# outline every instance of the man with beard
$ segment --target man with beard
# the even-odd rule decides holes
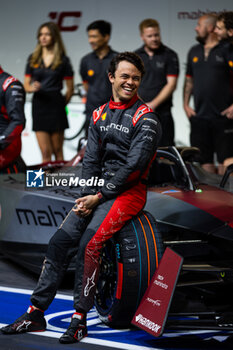
[[[169,146],[174,145],[174,123],[171,111],[173,93],[176,88],[179,72],[179,63],[177,54],[172,50],[163,44],[161,41],[160,27],[158,21],[149,18],[142,21],[139,26],[141,38],[144,43],[143,46],[135,51],[143,60],[146,72],[139,89],[139,95],[145,103],[159,114],[163,132],[162,138],[160,141],[160,146]]]
[[[186,76],[184,86],[184,109],[191,124],[191,133],[190,137],[191,145],[200,149],[200,161],[204,169],[210,172],[222,174],[224,171],[223,161],[227,158],[233,155],[233,121],[226,117],[225,112],[233,102],[233,96],[230,85],[230,68],[226,56],[226,51],[221,42],[220,44],[215,32],[215,28],[217,17],[212,14],[207,14],[199,18],[198,23],[195,29],[197,34],[196,40],[200,43],[192,47],[188,54]],[[217,170],[214,163],[214,154],[216,153],[219,165]],[[194,109],[189,105],[191,94],[194,98]]]
[[[110,39],[111,31],[111,24],[103,20],[98,20],[91,23],[87,26],[88,39],[93,51],[82,58],[80,66],[80,74],[82,78],[84,88],[87,94],[86,108],[85,112],[86,116],[85,127],[86,138],[89,124],[94,109],[105,103],[110,99],[112,92],[111,85],[109,81],[107,72],[110,61],[116,55],[116,51],[113,51],[108,44]]]

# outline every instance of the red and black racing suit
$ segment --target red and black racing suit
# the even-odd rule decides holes
[[[22,84],[15,78],[9,74],[3,71],[0,66],[0,172],[17,172],[17,163],[16,161],[21,151],[21,133],[24,127],[25,123],[24,107],[25,97],[25,92]]]
[[[83,188],[81,195],[93,194],[100,190],[103,197],[91,215],[81,218],[71,211],[50,241],[41,275],[37,286],[31,298],[32,304],[44,310],[48,307],[55,295],[58,285],[63,274],[62,270],[69,259],[67,255],[69,248],[78,245],[77,263],[74,294],[74,308],[79,310],[88,311],[93,305],[93,301],[99,269],[99,257],[104,243],[113,236],[115,232],[120,230],[126,222],[141,211],[146,201],[146,189],[145,180],[151,163],[155,156],[157,145],[161,135],[161,129],[158,119],[151,109],[144,104],[135,96],[127,104],[110,102],[94,111],[89,130],[87,147],[83,163],[82,177],[87,180],[93,176],[105,179],[104,185],[100,188]]]

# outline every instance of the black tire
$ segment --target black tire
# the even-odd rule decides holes
[[[115,328],[124,328],[129,326],[143,295],[146,290],[162,256],[163,252],[163,245],[160,233],[155,220],[148,212],[143,211],[127,223],[114,237],[114,239],[109,241],[106,246],[103,253],[98,285],[95,300],[96,309],[100,319],[109,326]]]

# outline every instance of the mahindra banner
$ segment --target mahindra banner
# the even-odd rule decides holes
[[[68,55],[71,59],[75,72],[75,83],[82,82],[78,70],[81,57],[91,50],[87,39],[86,28],[89,23],[97,19],[104,19],[111,22],[113,26],[110,44],[116,51],[134,50],[142,45],[137,25],[145,18],[151,17],[157,19],[160,23],[163,43],[174,49],[179,54],[181,72],[177,90],[174,96],[174,108],[173,113],[175,118],[176,134],[176,142],[189,145],[189,123],[183,111],[182,104],[182,89],[184,76],[186,56],[189,49],[195,42],[195,35],[194,28],[199,17],[204,13],[217,12],[233,9],[232,0],[186,0],[162,0],[128,0],[126,5],[124,0],[113,1],[105,0],[87,0],[83,1],[71,0],[66,1],[62,0],[39,1],[31,0],[9,0],[1,2],[0,21],[1,40],[0,63],[4,69],[22,80],[24,75],[24,71],[27,58],[34,48],[36,43],[36,32],[40,24],[47,21],[55,21],[60,27],[67,50]],[[76,102],[76,97],[71,101]]]

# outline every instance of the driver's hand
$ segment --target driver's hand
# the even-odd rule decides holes
[[[87,195],[87,196],[79,198],[75,201],[77,205],[81,206],[81,208],[85,207],[87,209],[93,209],[99,203],[99,199],[97,195]]]
[[[84,203],[79,203],[81,204],[75,204],[75,205],[72,210],[76,213],[75,214],[81,217],[85,217],[91,214],[92,210],[93,209],[88,209],[82,204]]]

